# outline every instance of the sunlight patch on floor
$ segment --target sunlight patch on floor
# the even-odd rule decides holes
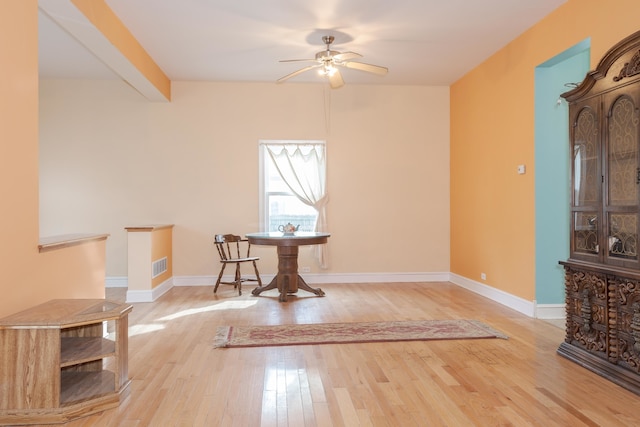
[[[251,300],[249,301],[225,301],[220,303],[198,308],[189,309],[180,311],[161,318],[157,319],[158,322],[166,322],[187,316],[193,315],[206,312],[225,310],[231,310],[244,309],[255,305],[259,301],[255,300]],[[143,324],[131,326],[129,329],[129,337],[162,330],[166,327],[162,324],[158,323],[156,324]]]
[[[129,328],[129,337],[137,335],[141,335],[147,333],[153,332],[164,329],[164,325],[154,324],[141,324],[139,325],[134,325]]]
[[[164,317],[157,320],[164,321],[174,320],[186,316],[187,316],[205,312],[225,310],[245,309],[254,305],[257,304],[258,300],[253,300],[251,301],[248,300],[244,301],[226,301],[216,304],[204,307],[185,310]]]

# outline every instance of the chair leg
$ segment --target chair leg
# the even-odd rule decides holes
[[[238,294],[241,295],[242,295],[241,287],[242,283],[240,268],[240,264],[238,263],[236,264],[235,281],[236,286],[238,289]]]
[[[260,277],[259,274],[257,266],[256,261],[252,261],[255,273],[257,280],[259,288],[260,287],[262,286],[262,282]]]
[[[226,264],[222,262],[222,266],[213,291],[214,293],[215,294],[218,288],[225,269],[226,268]]]

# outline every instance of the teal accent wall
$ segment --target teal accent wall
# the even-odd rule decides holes
[[[583,80],[590,67],[590,38],[536,67],[535,73],[535,247],[536,299],[537,304],[564,304],[564,272],[558,261],[567,259],[569,255],[569,240],[570,168],[568,114],[568,104],[559,95],[571,89],[566,83],[578,83]]]

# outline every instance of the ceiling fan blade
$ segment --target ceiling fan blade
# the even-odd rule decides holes
[[[380,66],[374,65],[358,62],[347,62],[340,65],[349,68],[381,75],[386,75],[388,71],[388,68]]]
[[[354,52],[345,52],[334,55],[333,58],[337,61],[345,61],[362,57],[363,56],[359,54]]]
[[[317,60],[315,59],[292,59],[288,60],[281,60],[278,62],[317,62]]]
[[[318,65],[314,65],[303,68],[293,72],[277,80],[277,83],[281,83],[297,75],[315,68],[317,68],[321,66],[319,63]]]
[[[331,74],[329,74],[329,83],[331,88],[333,89],[337,89],[343,86],[344,86],[344,81],[339,70],[335,69],[335,71]]]

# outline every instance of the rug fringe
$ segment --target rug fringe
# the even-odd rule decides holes
[[[214,348],[223,348],[228,347],[230,340],[232,326],[221,326],[217,328],[216,335],[214,339]]]
[[[509,338],[508,336],[495,329],[488,325],[480,321],[476,320],[467,320],[471,323],[472,323],[478,327],[487,331],[492,334],[494,334],[496,338],[498,338],[508,340]]]

